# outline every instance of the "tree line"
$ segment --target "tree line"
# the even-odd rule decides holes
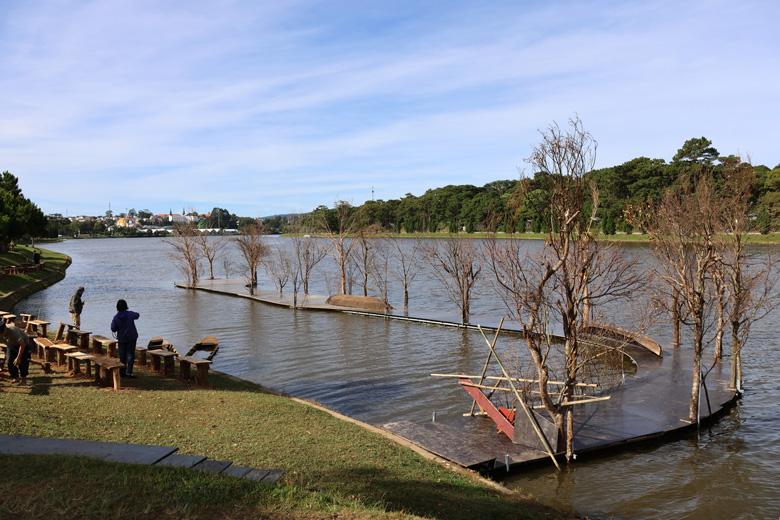
[[[453,185],[432,189],[417,197],[409,193],[398,199],[368,201],[349,210],[357,212],[365,225],[375,225],[385,230],[397,233],[467,232],[546,233],[551,225],[550,208],[554,175],[534,168],[534,175],[516,180],[498,180],[479,187],[471,185]],[[627,213],[636,205],[659,202],[665,191],[686,184],[692,167],[705,168],[716,186],[721,184],[726,171],[734,161],[743,161],[735,156],[722,156],[707,138],[701,137],[687,140],[670,161],[640,157],[616,166],[588,170],[583,176],[598,189],[600,198],[598,209],[593,217],[596,231],[609,235],[619,232],[646,232],[643,228],[636,229]],[[750,204],[750,230],[766,233],[780,229],[780,164],[771,169],[763,165],[753,166],[753,183],[748,187]],[[333,225],[341,208],[321,205],[306,215],[314,228],[324,217]],[[268,222],[271,232],[288,232],[296,223],[294,218],[274,217]]]

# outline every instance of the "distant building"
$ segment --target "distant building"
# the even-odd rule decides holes
[[[157,219],[162,220],[160,221],[167,222],[173,224],[187,223],[191,221],[187,216],[179,214],[174,214],[170,213],[168,214],[160,214],[156,215]]]
[[[137,221],[135,217],[120,217],[116,219],[115,224],[116,227],[125,228],[133,228],[137,227]]]

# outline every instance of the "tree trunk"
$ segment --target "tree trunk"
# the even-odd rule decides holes
[[[699,409],[698,407],[701,382],[701,366],[703,335],[703,329],[700,317],[696,317],[696,322],[694,328],[694,356],[692,374],[691,397],[689,412],[689,422],[698,422],[698,415]]]
[[[566,456],[567,462],[571,463],[574,459],[573,441],[574,439],[573,412],[572,407],[568,407],[565,413],[566,423]]]
[[[673,290],[672,303],[672,314],[673,340],[672,344],[673,348],[679,348],[681,339],[681,328],[679,306],[679,294],[677,290]]]
[[[731,368],[730,387],[736,391],[741,392],[742,385],[741,372],[741,344],[739,336],[740,323],[732,321],[731,326]]]
[[[720,361],[722,357],[723,338],[725,325],[725,300],[724,296],[725,289],[721,286],[718,290],[718,314],[716,327],[715,346],[715,360]]]

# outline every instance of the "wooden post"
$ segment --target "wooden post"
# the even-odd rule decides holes
[[[111,369],[113,380],[113,387],[114,391],[119,391],[121,387],[121,379],[118,367]]]
[[[493,354],[503,374],[507,379],[512,390],[523,409],[529,421],[555,466],[560,472],[560,466],[550,445],[548,440],[542,431],[533,413],[527,406],[513,382],[508,372],[495,351],[494,347],[488,340],[479,324],[477,327],[485,340],[488,347]]]
[[[190,377],[190,363],[182,359],[180,362],[180,379],[185,381],[189,381]]]

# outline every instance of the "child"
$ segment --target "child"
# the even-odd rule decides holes
[[[136,345],[138,334],[135,325],[135,321],[140,317],[139,313],[128,310],[128,305],[125,300],[119,299],[116,305],[117,313],[114,317],[111,324],[111,330],[116,333],[118,344],[120,362],[126,366],[120,370],[120,375],[124,377],[134,378],[133,369]]]

